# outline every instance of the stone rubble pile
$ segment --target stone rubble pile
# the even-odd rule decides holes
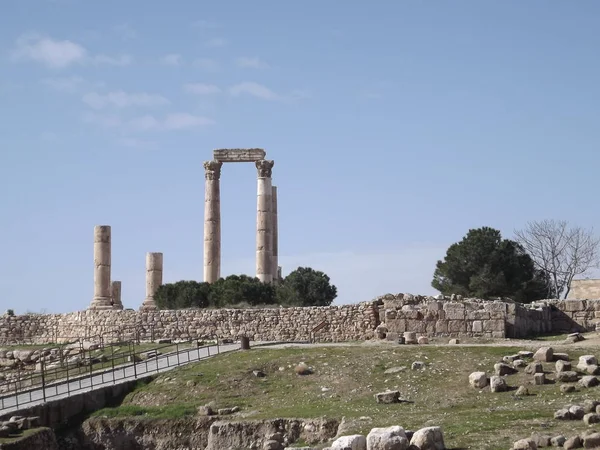
[[[40,417],[31,417],[13,416],[7,421],[0,421],[0,438],[5,438],[16,434],[20,434],[24,431],[32,428],[36,428],[40,426]]]
[[[333,445],[323,450],[409,450],[446,450],[443,433],[440,427],[433,426],[420,429],[414,432],[405,430],[400,426],[392,426],[385,428],[373,428],[366,437],[359,434],[339,437],[331,444]]]

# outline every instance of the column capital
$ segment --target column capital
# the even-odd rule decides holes
[[[272,173],[272,169],[274,165],[274,161],[272,160],[261,160],[255,162],[259,178],[270,178]]]
[[[221,173],[222,162],[212,160],[210,161],[205,161],[203,164],[205,171],[205,176],[206,180],[219,180]]]

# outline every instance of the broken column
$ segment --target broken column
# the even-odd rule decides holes
[[[221,247],[221,228],[220,205],[220,178],[222,162],[216,161],[207,161],[203,163],[205,171],[205,198],[204,221],[204,281],[210,283],[217,281],[220,277]]]
[[[162,284],[163,272],[163,254],[158,252],[150,252],[146,254],[146,297],[143,302],[140,309],[147,310],[151,310],[158,309],[154,297],[155,293]]]
[[[121,298],[121,281],[112,281],[111,286],[111,291],[112,303],[113,309],[118,310],[122,310],[124,309]]]
[[[272,186],[271,216],[272,238],[272,251],[271,266],[272,278],[274,282],[279,281],[278,250],[278,228],[277,205],[277,186]]]
[[[257,219],[256,242],[256,276],[261,281],[265,283],[271,283],[273,279],[272,260],[272,249],[273,241],[271,208],[272,210],[272,181],[271,177],[274,161],[270,160],[261,160],[255,162],[258,174],[257,189]]]
[[[94,226],[94,296],[88,309],[97,310],[112,309],[111,300],[111,286],[110,282],[111,274],[111,227],[107,225]]]

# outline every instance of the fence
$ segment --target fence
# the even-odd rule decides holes
[[[61,354],[58,361],[48,364],[42,356],[35,371],[26,373],[19,367],[15,378],[0,382],[0,391],[9,393],[0,397],[1,414],[6,409],[12,409],[26,406],[34,403],[45,402],[53,398],[69,396],[78,392],[91,390],[102,385],[113,384],[126,379],[135,379],[173,367],[222,353],[218,338],[207,343],[197,341],[167,342],[158,345],[140,344],[137,349],[134,341],[112,343],[93,350],[85,350],[82,346],[74,351],[72,345],[68,350],[75,355]]]

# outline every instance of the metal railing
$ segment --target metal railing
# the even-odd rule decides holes
[[[207,343],[193,340],[171,342],[137,349],[133,341],[112,343],[93,350],[85,350],[82,346],[74,351],[72,345],[69,349],[73,355],[60,355],[57,361],[49,362],[44,360],[44,355],[40,357],[35,371],[26,371],[19,365],[16,370],[17,376],[0,382],[0,416],[6,408],[13,409],[47,401],[57,397],[67,397],[79,392],[116,383],[123,380],[132,380],[158,373],[166,369],[207,358],[221,352],[219,341],[216,337]]]

